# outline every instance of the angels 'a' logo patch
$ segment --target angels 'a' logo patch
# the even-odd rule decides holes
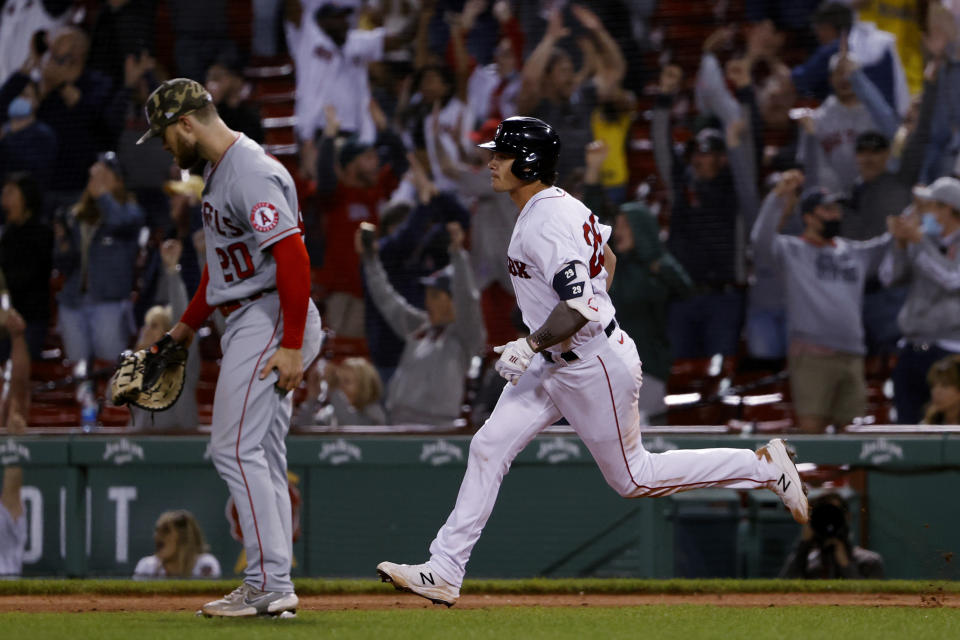
[[[250,218],[252,226],[259,232],[266,232],[270,231],[276,227],[279,221],[279,214],[276,208],[273,204],[266,202],[259,202],[252,208]]]

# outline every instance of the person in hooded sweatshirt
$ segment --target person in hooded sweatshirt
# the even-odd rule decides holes
[[[693,284],[685,269],[660,243],[657,216],[641,203],[631,202],[622,205],[614,223],[613,242],[618,259],[616,277],[610,291],[611,297],[618,310],[618,320],[630,335],[634,336],[640,358],[643,364],[644,378],[639,397],[641,416],[652,416],[665,410],[664,396],[673,358],[667,330],[669,302],[694,292]]]

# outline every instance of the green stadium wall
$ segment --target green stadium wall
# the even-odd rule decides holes
[[[470,562],[469,577],[589,576],[670,577],[773,577],[800,531],[772,493],[704,490],[656,499],[623,500],[607,487],[584,445],[575,436],[547,435],[535,439],[519,456],[506,477],[496,507]],[[80,435],[71,437],[28,437],[0,439],[0,464],[22,464],[29,533],[24,575],[130,576],[139,558],[153,553],[153,525],[160,512],[181,507],[194,512],[226,576],[232,576],[243,546],[232,535],[227,513],[228,491],[213,469],[205,437],[116,437]],[[289,466],[300,498],[300,535],[294,546],[297,576],[372,577],[379,561],[419,562],[427,559],[427,547],[454,503],[468,454],[468,437],[354,436],[289,437]],[[864,437],[843,435],[791,437],[800,461],[840,467],[861,478],[855,489],[845,489],[853,510],[855,536],[885,557],[887,577],[909,579],[959,579],[960,575],[953,553],[960,550],[960,509],[955,504],[960,485],[960,436]],[[734,436],[702,437],[666,434],[644,438],[649,451],[717,446],[754,448],[766,439]]]

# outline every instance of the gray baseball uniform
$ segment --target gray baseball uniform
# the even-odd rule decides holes
[[[221,340],[223,356],[214,402],[211,451],[215,467],[227,483],[239,514],[247,561],[245,582],[261,590],[293,592],[290,574],[292,554],[292,520],[288,489],[285,440],[292,412],[292,395],[275,389],[276,373],[260,381],[259,373],[280,344],[284,326],[276,283],[276,264],[270,249],[279,241],[301,233],[298,202],[293,180],[285,168],[242,133],[216,164],[206,169],[202,208],[209,282],[206,292],[207,304],[237,307],[226,314],[226,330]],[[318,354],[321,340],[319,313],[311,300],[303,337],[302,352],[305,369]]]

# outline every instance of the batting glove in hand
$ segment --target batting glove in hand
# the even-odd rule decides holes
[[[535,354],[525,338],[521,338],[494,348],[494,352],[501,354],[495,366],[496,372],[515,386],[518,382],[520,377],[528,367]]]

